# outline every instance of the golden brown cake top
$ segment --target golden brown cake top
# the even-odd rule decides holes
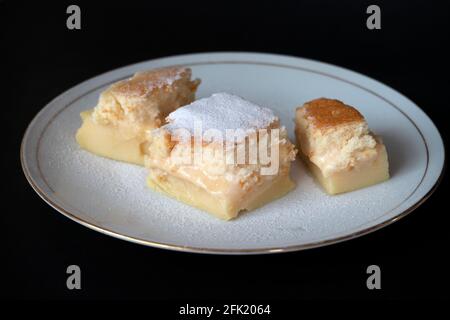
[[[106,125],[111,124],[116,125],[120,124],[134,127],[140,131],[144,129],[142,126],[153,128],[160,126],[167,114],[181,106],[192,102],[195,98],[195,92],[200,82],[200,79],[191,80],[191,69],[180,66],[155,69],[142,72],[138,72],[132,77],[113,84],[106,90],[101,93],[98,103],[92,115],[95,122]]]
[[[176,66],[174,67],[170,67],[160,68],[142,72],[138,72],[132,77],[114,84],[110,87],[114,92],[119,94],[133,96],[142,96],[147,94],[158,88],[162,88],[165,86],[170,86],[174,82],[184,77],[190,78],[191,70],[188,68],[180,66]]]
[[[360,112],[351,106],[347,105],[340,101],[335,99],[319,98],[305,103],[300,109],[303,109],[304,117],[308,119],[317,128],[329,127],[356,122],[360,122],[364,121],[364,118]]]

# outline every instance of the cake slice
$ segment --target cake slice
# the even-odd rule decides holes
[[[208,212],[221,219],[228,220],[234,218],[242,211],[250,211],[282,196],[295,187],[289,176],[290,164],[295,158],[296,151],[293,144],[288,140],[286,129],[280,126],[279,120],[270,109],[264,108],[231,94],[218,93],[206,98],[198,100],[171,113],[167,118],[168,123],[160,128],[152,131],[149,139],[145,164],[149,168],[148,185],[154,189],[190,205]]]
[[[76,139],[81,147],[95,154],[113,159],[142,165],[144,164],[143,149],[147,130],[160,127],[164,122],[165,117],[171,112],[179,107],[191,103],[195,98],[195,92],[201,80],[191,80],[191,69],[183,67],[168,67],[143,72],[139,72],[130,78],[113,84],[101,94],[96,108],[80,113],[83,123],[76,135]]]
[[[354,108],[345,104],[338,100],[320,98],[306,103],[296,110],[296,138],[302,157],[314,175],[326,191],[330,194],[342,193],[373,185],[389,179],[388,159],[386,149],[381,139],[369,131],[368,125],[361,113]]]

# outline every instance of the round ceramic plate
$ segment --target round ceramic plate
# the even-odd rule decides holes
[[[111,71],[80,84],[54,99],[33,120],[26,131],[21,148],[21,160],[25,175],[36,192],[51,206],[74,221],[100,232],[129,241],[161,248],[205,253],[241,254],[283,252],[316,247],[354,238],[378,229],[398,220],[419,206],[432,192],[438,184],[444,165],[444,149],[442,140],[434,124],[419,107],[398,92],[366,76],[335,66],[305,59],[277,55],[245,53],[207,53],[171,57],[148,61]],[[74,137],[81,123],[79,113],[96,105],[100,93],[112,83],[131,76],[138,71],[179,64],[190,66],[194,76],[203,79],[196,97],[205,97],[219,91],[234,93],[258,104],[272,108],[287,128],[294,142],[294,109],[308,100],[320,97],[336,98],[356,107],[364,114],[372,130],[383,137],[389,156],[391,179],[375,186],[336,196],[328,196],[316,183],[299,160],[293,164],[292,176],[297,185],[288,195],[265,206],[227,222],[219,220],[203,212],[148,189],[145,184],[146,168],[98,157],[79,148]]]

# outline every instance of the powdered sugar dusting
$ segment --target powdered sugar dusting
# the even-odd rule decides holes
[[[136,73],[135,78],[145,78],[145,84],[149,90],[156,87],[160,88],[166,85],[171,85],[177,80],[181,79],[181,74],[187,71],[187,69],[183,67],[177,68],[171,68],[157,69],[146,72],[140,72]],[[156,76],[150,77],[148,76],[149,72]]]
[[[165,68],[161,68],[138,72],[132,77],[118,82],[112,85],[113,92],[127,96],[142,96],[151,93],[154,89],[161,88],[172,85],[176,81],[182,78],[183,73],[190,77],[191,72],[189,68],[181,67],[169,67]]]
[[[195,125],[201,124],[203,132],[210,129],[220,130],[225,137],[226,130],[236,130],[235,138],[240,139],[245,137],[247,131],[265,128],[278,119],[270,109],[258,105],[232,94],[222,92],[216,93],[207,98],[200,99],[171,113],[167,118],[168,124],[163,127],[169,131],[173,132],[178,129],[187,129],[193,136],[195,132]]]

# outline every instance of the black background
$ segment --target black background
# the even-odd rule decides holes
[[[38,111],[54,97],[80,82],[106,71],[132,63],[175,54],[215,51],[250,51],[279,53],[310,58],[335,64],[366,74],[391,86],[416,102],[433,120],[446,141],[449,101],[448,59],[449,11],[446,1],[243,1],[239,2],[211,1],[150,1],[108,2],[57,1],[53,3],[12,1],[0,2],[2,94],[1,112],[4,134],[2,150],[3,195],[1,219],[1,266],[7,268],[3,274],[1,295],[8,298],[47,299],[176,299],[177,303],[207,300],[234,302],[273,301],[283,299],[344,299],[449,298],[449,265],[447,261],[449,240],[447,197],[448,182],[445,178],[431,198],[413,213],[393,225],[358,239],[327,247],[294,253],[254,256],[217,256],[172,252],[136,245],[100,234],[68,220],[45,204],[29,186],[21,170],[19,158],[19,146],[26,127]],[[76,264],[82,268],[82,291],[70,291],[65,288],[66,266]],[[372,264],[380,265],[382,272],[382,291],[369,291],[366,287],[366,267]],[[366,7],[371,4],[379,4],[382,14],[382,30],[369,31],[366,27]],[[82,15],[82,30],[70,31],[66,28],[66,9],[69,4],[79,4]]]

